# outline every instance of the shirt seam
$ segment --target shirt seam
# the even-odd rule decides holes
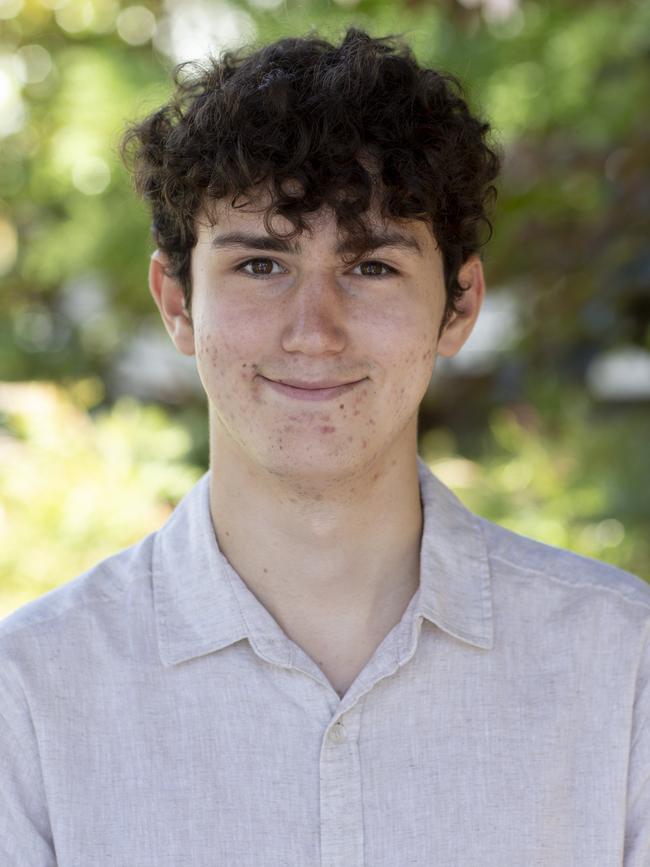
[[[616,588],[587,581],[568,581],[559,576],[552,573],[515,563],[505,558],[495,554],[489,554],[491,559],[512,567],[520,571],[540,575],[565,587],[578,589],[589,588],[595,591],[600,591],[613,594],[631,605],[640,604],[650,611],[650,602],[640,599],[635,599]],[[612,566],[613,569],[618,568]]]
[[[16,745],[16,754],[23,756],[25,751],[24,746],[14,732],[11,725],[5,715],[0,710],[0,719],[4,724],[11,740]],[[42,772],[39,773],[40,765],[36,761],[36,766],[39,770],[35,770],[33,766],[34,762],[30,762],[31,767],[28,768],[29,782],[36,785],[44,790],[44,782],[42,778]]]
[[[63,610],[51,613],[39,619],[31,620],[27,623],[17,624],[11,628],[0,623],[0,651],[4,640],[17,636],[29,629],[47,625],[53,623],[66,614],[89,605],[97,599],[86,599],[70,602]],[[103,589],[99,588],[97,598],[108,603],[118,603],[120,599],[126,592],[131,583],[141,576],[139,572],[125,585],[121,587],[114,596],[107,594]],[[72,582],[65,582],[53,589],[56,590],[67,586]],[[31,601],[37,602],[44,597],[40,596]],[[147,576],[151,575],[151,568],[147,567]]]
[[[481,578],[480,596],[481,602],[481,620],[483,635],[487,633],[491,643],[494,643],[494,612],[491,563],[490,565],[488,542],[485,525],[477,516],[470,512],[475,531],[481,538],[483,549],[479,562]]]
[[[367,698],[365,694],[364,696],[359,697],[359,722],[357,730],[356,747],[359,757],[359,766],[361,806],[362,848],[362,853],[365,855],[367,844],[367,816],[365,792],[366,788],[365,781],[366,776],[361,762],[361,757],[360,736],[363,729],[363,720],[367,705]]]
[[[40,746],[33,713],[28,699],[22,686],[18,680],[17,687],[22,693],[30,722],[36,754],[36,761],[31,763],[32,767],[28,771],[30,784],[36,785],[41,790],[44,800],[44,805],[50,833],[50,838],[53,843],[53,833],[50,809],[50,802],[43,770]],[[0,710],[0,718],[4,723],[12,741],[16,743],[20,755],[24,754],[24,750],[7,717]],[[9,685],[5,680],[5,687],[11,692]]]
[[[646,635],[643,641],[640,655],[639,656],[639,661],[635,675],[635,693],[633,697],[632,708],[632,719],[636,718],[639,699],[637,689],[643,664],[645,657],[646,648],[650,639],[650,626],[646,630]],[[645,720],[642,720],[641,724],[630,740],[630,748],[629,753],[630,757],[642,733],[646,727]]]
[[[13,636],[17,636],[28,629],[54,622],[71,611],[90,605],[97,599],[110,603],[118,603],[133,583],[142,577],[152,580],[152,566],[154,547],[160,528],[144,536],[132,545],[115,552],[71,579],[56,586],[50,592],[70,588],[72,584],[90,580],[91,575],[99,570],[109,560],[131,551],[137,547],[144,548],[147,541],[151,540],[149,555],[145,560],[145,564],[132,571],[130,579],[121,585],[113,585],[115,591],[111,594],[106,590],[103,581],[96,583],[95,588],[97,597],[83,599],[69,602],[64,609],[30,621],[26,623],[20,623],[10,628],[5,624],[7,619],[11,617],[11,612],[5,619],[0,621],[0,652],[4,640]],[[45,594],[36,598],[26,605],[38,602],[44,598]],[[109,574],[114,574],[113,566],[106,568]],[[121,569],[118,574],[123,575]]]

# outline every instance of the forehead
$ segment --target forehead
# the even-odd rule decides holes
[[[267,237],[270,241],[269,249],[273,249],[273,238],[286,240],[276,248],[284,250],[289,248],[298,253],[313,244],[314,240],[326,239],[335,246],[338,253],[350,253],[360,249],[358,239],[352,238],[338,223],[335,211],[330,207],[325,205],[315,212],[302,215],[307,230],[295,233],[295,226],[289,219],[278,213],[270,214],[268,231],[264,220],[273,200],[267,189],[239,196],[233,205],[232,197],[210,200],[204,203],[197,216],[196,222],[199,238],[215,247],[231,245],[238,240],[243,244],[246,236]],[[385,218],[381,213],[378,204],[374,204],[362,217],[371,247],[392,246],[417,255],[424,255],[430,250],[438,248],[429,223],[418,219]]]

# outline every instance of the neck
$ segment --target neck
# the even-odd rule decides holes
[[[414,430],[411,447],[390,450],[356,472],[342,474],[340,478],[306,478],[264,470],[242,456],[226,438],[213,437],[211,452],[211,511],[220,549],[246,584],[281,626],[318,616],[322,623],[348,624],[350,630],[384,631],[398,621],[418,586],[422,514],[417,467],[416,435]]]

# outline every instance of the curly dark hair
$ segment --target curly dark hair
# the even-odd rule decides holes
[[[488,142],[489,124],[471,114],[456,77],[418,65],[409,47],[396,37],[373,38],[361,30],[349,28],[339,46],[311,34],[305,38],[285,38],[256,50],[229,51],[207,61],[178,64],[173,73],[176,90],[168,104],[126,129],[121,142],[121,156],[132,173],[136,192],[149,203],[152,213],[152,233],[157,246],[168,258],[168,273],[182,285],[187,310],[191,309],[191,252],[197,241],[196,217],[213,200],[229,197],[235,208],[258,184],[266,183],[272,197],[263,219],[268,233],[278,237],[271,224],[276,213],[288,219],[294,227],[288,238],[309,229],[305,216],[329,205],[357,257],[370,249],[366,213],[377,199],[382,218],[413,218],[428,222],[442,254],[447,298],[441,332],[464,291],[458,280],[459,267],[492,235],[488,211],[497,193],[493,184],[501,165],[497,149]]]

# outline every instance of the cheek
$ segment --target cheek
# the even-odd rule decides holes
[[[233,419],[249,413],[251,396],[256,403],[259,394],[254,383],[256,365],[263,347],[262,325],[255,316],[248,315],[245,311],[230,311],[222,309],[201,318],[195,329],[196,359],[198,373],[207,396],[223,422],[228,423]]]
[[[197,358],[197,366],[202,377],[210,379],[221,378],[225,375],[231,350],[229,344],[224,342],[223,335],[213,329],[202,328],[196,336]]]
[[[218,376],[231,375],[240,360],[247,361],[254,355],[255,329],[251,327],[252,319],[241,313],[234,315],[227,310],[212,310],[209,316],[204,316],[194,330],[197,350],[197,361],[205,370],[206,374],[211,370]]]
[[[397,416],[410,415],[416,409],[423,397],[429,385],[434,364],[435,354],[434,336],[431,332],[421,330],[414,333],[410,339],[406,339],[400,352],[395,354],[390,369],[391,386],[389,399]]]
[[[207,394],[214,402],[217,398],[221,401],[228,399],[233,385],[233,370],[236,365],[241,347],[228,330],[203,322],[200,328],[195,329],[197,368],[199,375]]]

